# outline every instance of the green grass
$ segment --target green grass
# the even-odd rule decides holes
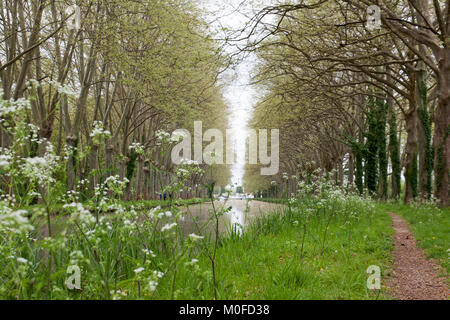
[[[220,237],[216,259],[217,293],[218,299],[390,299],[383,287],[379,292],[367,289],[367,268],[372,265],[380,266],[383,278],[389,274],[392,264],[392,235],[391,218],[386,212],[386,208],[366,199],[332,193],[324,199],[310,198],[292,201],[285,212],[276,212],[261,217],[248,227],[242,235],[234,234]],[[159,229],[172,218],[143,219],[149,210],[139,210],[141,219],[137,219],[139,213],[125,210],[121,213],[113,214],[98,223],[76,228],[72,225],[65,229],[63,225],[54,221],[54,228],[57,232],[52,240],[31,240],[37,237],[37,228],[30,237],[15,236],[5,240],[1,254],[4,258],[12,256],[24,258],[31,263],[26,265],[15,260],[0,259],[0,277],[6,280],[0,286],[0,298],[11,299],[16,296],[22,299],[108,299],[116,297],[118,291],[120,299],[214,299],[214,291],[210,261],[207,252],[211,252],[213,247],[212,238],[193,242],[185,238],[182,229],[177,227],[170,234]],[[81,291],[69,290],[64,285],[67,276],[66,269],[69,264],[77,264],[82,270]],[[129,208],[147,208],[156,204],[152,202],[136,203],[123,204]],[[165,274],[158,280],[156,290],[150,288],[150,282],[155,271]],[[154,256],[143,253],[143,248],[154,250]],[[50,252],[53,258],[51,268],[46,263]],[[178,207],[171,207],[174,216],[182,210]],[[301,257],[304,226],[306,230],[302,259]],[[77,250],[81,251],[82,257],[71,256]],[[137,267],[144,267],[141,273],[136,273]],[[197,259],[198,263],[188,263],[193,259]]]
[[[450,208],[437,208],[433,206],[424,205],[420,206],[410,206],[399,204],[389,203],[391,204],[379,204],[380,208],[401,215],[409,224],[411,230],[417,241],[419,247],[423,248],[428,257],[436,260],[449,274],[450,270]]]
[[[385,299],[389,298],[383,289],[379,294],[366,288],[367,276],[366,270],[371,265],[379,265],[383,274],[388,271],[391,265],[392,236],[391,219],[385,212],[377,207],[369,212],[346,204],[331,215],[332,210],[310,209],[300,208],[284,214],[278,212],[256,222],[241,238],[235,235],[223,240],[217,254],[218,299]],[[177,292],[178,299],[210,299],[214,296],[211,282],[207,280],[211,262],[203,256],[196,271],[185,269],[179,270],[177,284],[182,289]],[[305,238],[303,259],[300,258],[303,230],[301,221],[307,222],[307,234]],[[161,285],[155,298],[163,299],[168,298],[169,291],[163,290],[168,285]],[[331,217],[324,243],[326,225]],[[293,221],[300,221],[299,225],[295,226]]]

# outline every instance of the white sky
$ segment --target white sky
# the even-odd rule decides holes
[[[231,184],[242,185],[242,181],[245,170],[245,163],[247,128],[247,124],[251,116],[252,110],[258,98],[255,90],[249,84],[251,76],[251,72],[255,63],[255,57],[250,55],[239,64],[234,71],[232,69],[222,78],[227,79],[224,95],[230,110],[229,126],[234,134],[235,144],[236,161],[231,170],[232,175]],[[241,0],[198,0],[205,8],[209,13],[206,17],[207,21],[211,21],[211,25],[215,28],[225,27],[232,30],[238,30],[242,29],[257,10],[257,9],[270,4],[272,0],[247,1]],[[227,48],[230,52],[235,49],[231,48]]]

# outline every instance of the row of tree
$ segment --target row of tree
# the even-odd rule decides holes
[[[226,129],[226,108],[217,79],[230,63],[217,42],[211,39],[209,30],[194,2],[189,0],[85,0],[69,1],[33,0],[29,1],[3,0],[0,4],[0,77],[3,100],[13,103],[23,99],[31,100],[31,109],[26,115],[27,121],[36,127],[40,144],[31,142],[24,152],[23,157],[38,156],[46,152],[46,144],[54,144],[56,154],[66,159],[65,173],[59,180],[65,190],[75,190],[80,181],[89,180],[88,192],[93,193],[96,185],[110,176],[118,175],[129,180],[127,199],[145,199],[157,197],[163,186],[169,183],[175,172],[167,147],[171,142],[165,134],[179,128],[192,129],[194,120],[203,120],[204,126]],[[0,116],[0,137],[2,153],[16,143],[14,135],[15,119],[5,111]],[[191,181],[191,191],[184,190],[184,196],[199,195],[197,187],[205,182],[200,179]],[[228,169],[224,167],[214,172],[216,181],[227,181]],[[11,188],[2,192],[17,193],[18,189]]]
[[[253,27],[246,37],[250,40],[247,50],[256,52],[261,60],[255,81],[266,93],[256,108],[252,123],[253,127],[271,127],[280,129],[280,175],[276,178],[259,176],[255,167],[247,166],[247,188],[254,190],[273,189],[273,185],[284,185],[283,172],[292,184],[299,171],[298,164],[311,163],[329,172],[333,170],[336,183],[342,185],[347,184],[363,193],[365,189],[382,200],[404,196],[405,203],[418,199],[429,199],[434,195],[444,207],[449,204],[450,90],[450,1],[408,0],[391,1],[377,0],[304,0],[265,8],[253,20]],[[381,13],[377,22],[378,9]]]

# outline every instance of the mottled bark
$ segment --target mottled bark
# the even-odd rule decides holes
[[[405,193],[404,202],[408,203],[412,202],[417,195],[417,128],[417,110],[412,106],[410,112],[405,115],[405,119],[407,136],[407,140],[405,150],[406,155],[405,164]]]
[[[144,181],[143,183],[144,177],[144,160],[143,156],[139,156],[137,160],[138,164],[137,166],[136,179],[136,194],[135,196],[137,200],[142,200],[143,198],[143,189]]]
[[[429,120],[428,111],[426,72],[424,64],[420,62],[419,67],[419,71],[416,72],[416,90],[417,98],[416,96],[418,115],[417,127],[418,137],[418,166],[419,170],[418,181],[418,191],[421,198],[425,199],[429,198],[431,191],[431,176],[432,172],[431,145],[431,125]]]
[[[449,139],[450,126],[450,48],[445,48],[444,57],[439,63],[441,72],[439,76],[438,90],[439,98],[438,105],[435,112],[434,123],[435,121],[434,142],[434,153],[435,157],[434,161],[435,181],[435,195],[440,201],[442,206],[449,206],[449,174],[450,166],[450,137]]]
[[[98,183],[98,148],[99,150],[98,145],[93,144],[91,150],[89,157],[89,174],[90,180],[89,178],[90,186],[90,190],[93,191],[95,187]]]
[[[67,163],[67,167],[66,171],[67,177],[67,189],[68,191],[73,190],[75,181],[75,176],[76,154],[76,148],[75,150],[76,140],[77,140],[75,136],[67,136],[66,139],[66,143],[69,148],[70,151]]]

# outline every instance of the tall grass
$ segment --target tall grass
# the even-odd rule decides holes
[[[236,299],[369,299],[386,296],[383,290],[380,295],[366,288],[367,266],[378,265],[387,273],[390,264],[391,238],[390,217],[369,199],[345,195],[336,191],[331,191],[325,195],[290,199],[289,206],[259,217],[242,232],[236,228],[226,236],[202,234],[201,227],[197,233],[186,236],[182,223],[189,210],[176,206],[149,210],[144,207],[114,201],[107,206],[113,213],[96,217],[79,203],[64,207],[70,218],[53,218],[54,234],[50,238],[45,232],[45,220],[35,216],[31,221],[41,221],[41,228],[36,222],[33,232],[25,228],[20,233],[1,233],[0,296],[7,299]],[[67,286],[67,268],[75,265],[81,269],[81,289],[70,290]],[[211,213],[211,221],[230,210],[226,207]]]
[[[388,273],[391,262],[392,234],[389,216],[368,200],[357,197],[349,197],[337,199],[310,199],[293,204],[290,210],[279,210],[258,219],[241,235],[234,233],[230,236],[221,240],[217,254],[217,294],[220,299],[366,299],[389,298],[383,289],[378,293],[367,289],[367,269],[371,264],[380,266],[384,275]],[[201,258],[194,274],[188,268],[179,273],[179,282],[180,286],[178,299],[208,299],[212,293],[212,287],[206,275],[208,263],[207,259]],[[157,297],[163,299],[167,297],[167,292],[160,290]]]

